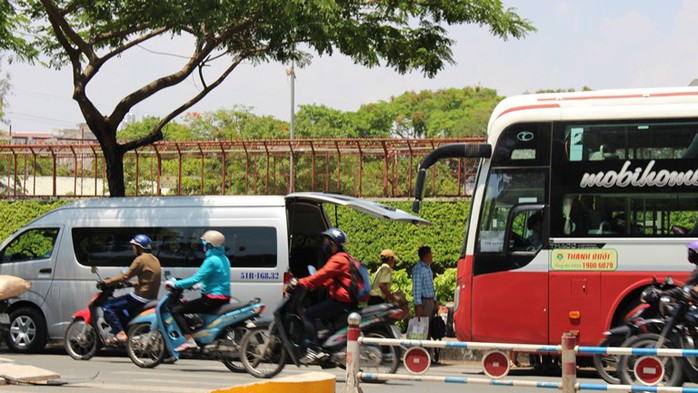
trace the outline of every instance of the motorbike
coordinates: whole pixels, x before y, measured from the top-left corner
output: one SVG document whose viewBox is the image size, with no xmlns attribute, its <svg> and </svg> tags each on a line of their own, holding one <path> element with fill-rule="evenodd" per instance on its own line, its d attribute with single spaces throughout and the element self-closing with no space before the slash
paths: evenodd
<svg viewBox="0 0 698 393">
<path fill-rule="evenodd" d="M 110 347 L 123 349 L 124 345 L 115 341 L 110 342 L 109 338 L 113 338 L 116 332 L 111 332 L 111 327 L 104 318 L 103 307 L 107 301 L 113 298 L 116 289 L 131 287 L 130 283 L 126 282 L 102 288 L 99 292 L 92 297 L 87 307 L 75 313 L 71 322 L 66 330 L 64 338 L 64 347 L 69 356 L 76 360 L 90 360 L 101 347 Z M 123 315 L 121 322 L 125 327 L 132 316 Z M 92 272 L 98 276 L 98 283 L 102 281 L 97 269 L 93 267 Z M 152 307 L 156 301 L 154 300 L 145 304 L 143 308 Z"/>
<path fill-rule="evenodd" d="M 297 366 L 301 366 L 300 360 L 307 350 L 306 327 L 302 316 L 303 302 L 307 289 L 294 285 L 293 280 L 286 290 L 286 295 L 276 309 L 272 318 L 257 320 L 248 324 L 248 331 L 241 341 L 241 361 L 248 373 L 258 378 L 272 378 L 283 370 L 288 360 Z M 397 304 L 385 303 L 366 307 L 357 311 L 361 316 L 360 329 L 363 336 L 378 338 L 401 338 L 401 333 L 394 323 L 402 318 L 402 311 Z M 326 329 L 318 329 L 318 335 L 323 351 L 330 355 L 318 364 L 323 368 L 346 367 L 347 323 L 348 313 L 330 321 L 324 321 Z M 362 345 L 359 356 L 362 370 L 387 373 L 395 373 L 398 367 L 400 358 L 400 349 L 392 346 Z"/>
<path fill-rule="evenodd" d="M 192 334 L 199 347 L 185 352 L 191 355 L 211 355 L 219 359 L 231 372 L 246 372 L 240 361 L 240 341 L 247 331 L 246 324 L 250 319 L 256 319 L 263 311 L 265 307 L 258 297 L 245 304 L 226 304 L 210 313 L 202 314 L 186 314 L 185 318 L 192 330 Z M 132 362 L 142 368 L 152 368 L 162 363 L 169 353 L 175 362 L 182 354 L 173 350 L 186 341 L 170 310 L 180 302 L 184 289 L 168 289 L 169 293 L 159 300 L 155 306 L 143 311 L 130 322 L 127 344 L 127 353 Z"/>
<path fill-rule="evenodd" d="M 695 349 L 698 338 L 698 294 L 689 287 L 677 287 L 665 293 L 659 300 L 659 311 L 663 317 L 663 327 L 660 333 L 646 333 L 630 338 L 624 342 L 621 346 L 636 348 L 670 348 Z M 698 381 L 698 360 L 694 357 L 662 357 L 661 359 L 664 364 L 664 376 L 660 384 L 666 386 L 681 386 L 686 379 L 693 381 Z M 637 379 L 635 375 L 635 364 L 640 357 L 635 355 L 626 355 L 618 357 L 618 376 L 623 384 L 637 384 Z"/>
<path fill-rule="evenodd" d="M 630 338 L 645 333 L 653 333 L 660 334 L 664 325 L 664 320 L 659 310 L 659 306 L 660 292 L 677 287 L 672 278 L 668 276 L 664 283 L 659 284 L 654 276 L 652 285 L 645 288 L 641 294 L 640 299 L 641 305 L 631 311 L 629 315 L 623 320 L 627 321 L 622 325 L 617 326 L 603 333 L 606 337 L 596 346 L 603 347 L 619 347 Z M 596 370 L 600 377 L 609 384 L 620 384 L 621 381 L 617 374 L 617 361 L 618 359 L 616 355 L 602 355 L 598 354 L 593 356 L 593 363 Z"/>
</svg>

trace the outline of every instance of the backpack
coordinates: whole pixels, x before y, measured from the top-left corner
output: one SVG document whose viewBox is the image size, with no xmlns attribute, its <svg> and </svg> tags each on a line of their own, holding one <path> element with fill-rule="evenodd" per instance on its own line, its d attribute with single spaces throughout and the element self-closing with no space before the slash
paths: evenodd
<svg viewBox="0 0 698 393">
<path fill-rule="evenodd" d="M 446 336 L 446 325 L 442 317 L 437 314 L 433 318 L 429 329 L 431 338 L 439 340 Z"/>
<path fill-rule="evenodd" d="M 345 256 L 349 262 L 350 270 L 351 282 L 350 286 L 346 289 L 353 303 L 358 303 L 363 301 L 367 301 L 370 296 L 371 287 L 370 286 L 370 275 L 367 266 L 363 263 L 346 254 Z"/>
</svg>

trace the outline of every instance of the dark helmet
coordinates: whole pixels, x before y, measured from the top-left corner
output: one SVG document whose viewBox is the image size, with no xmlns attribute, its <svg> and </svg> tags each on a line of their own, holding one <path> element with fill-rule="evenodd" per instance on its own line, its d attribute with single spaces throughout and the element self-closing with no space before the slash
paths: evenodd
<svg viewBox="0 0 698 393">
<path fill-rule="evenodd" d="M 152 242 L 150 238 L 146 235 L 144 234 L 139 234 L 135 236 L 132 239 L 129 243 L 138 247 L 144 250 L 150 251 L 152 248 Z"/>
<path fill-rule="evenodd" d="M 698 240 L 695 240 L 690 242 L 687 246 L 688 252 L 688 260 L 689 262 L 694 264 L 698 264 Z"/>
<path fill-rule="evenodd" d="M 347 240 L 347 236 L 343 231 L 338 228 L 330 228 L 320 234 L 327 237 L 341 248 L 343 249 L 345 247 Z"/>
</svg>

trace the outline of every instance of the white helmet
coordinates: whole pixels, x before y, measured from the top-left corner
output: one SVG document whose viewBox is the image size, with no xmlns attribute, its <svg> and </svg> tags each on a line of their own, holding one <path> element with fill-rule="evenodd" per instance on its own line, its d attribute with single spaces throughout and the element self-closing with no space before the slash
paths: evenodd
<svg viewBox="0 0 698 393">
<path fill-rule="evenodd" d="M 208 230 L 202 236 L 200 239 L 216 248 L 221 246 L 225 243 L 225 239 L 224 235 L 220 232 L 213 230 Z"/>
</svg>

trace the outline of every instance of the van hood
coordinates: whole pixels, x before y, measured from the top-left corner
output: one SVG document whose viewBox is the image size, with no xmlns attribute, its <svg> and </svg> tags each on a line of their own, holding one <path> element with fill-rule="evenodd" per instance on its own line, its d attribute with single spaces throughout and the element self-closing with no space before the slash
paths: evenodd
<svg viewBox="0 0 698 393">
<path fill-rule="evenodd" d="M 292 199 L 310 201 L 317 203 L 330 203 L 348 207 L 363 213 L 385 220 L 407 222 L 415 224 L 432 225 L 430 221 L 424 219 L 401 210 L 375 202 L 348 196 L 335 194 L 312 192 L 298 192 L 286 195 L 287 200 Z"/>
</svg>

